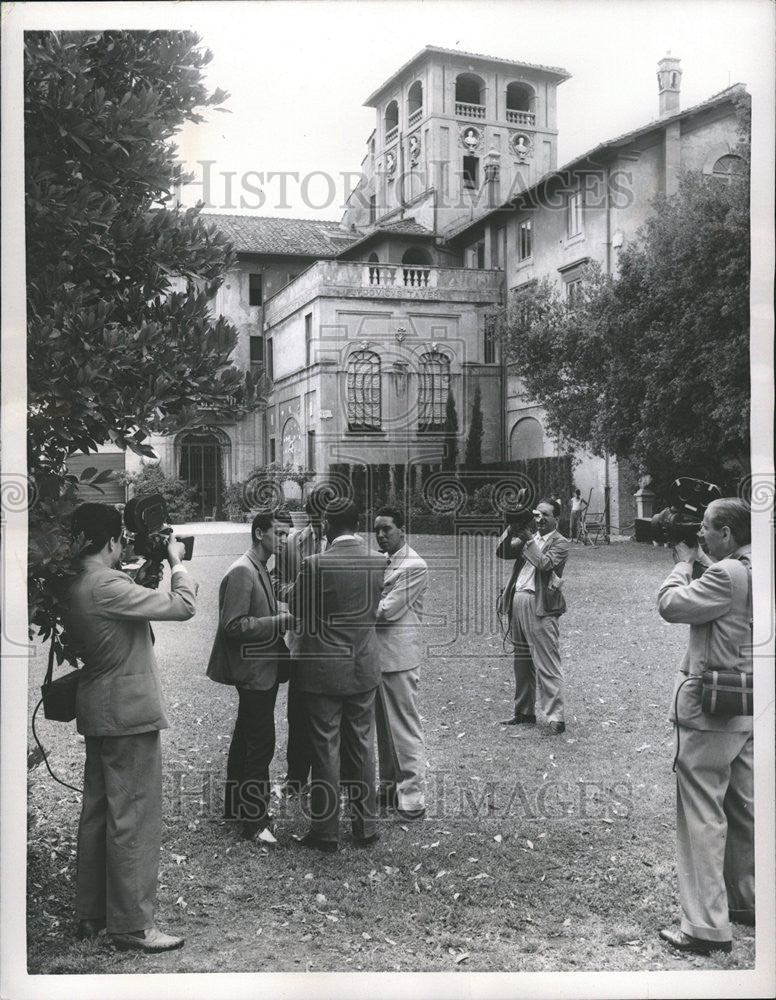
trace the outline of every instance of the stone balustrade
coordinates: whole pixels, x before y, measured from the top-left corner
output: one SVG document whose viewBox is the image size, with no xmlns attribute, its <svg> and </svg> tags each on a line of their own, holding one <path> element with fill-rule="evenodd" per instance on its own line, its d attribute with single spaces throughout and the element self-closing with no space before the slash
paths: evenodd
<svg viewBox="0 0 776 1000">
<path fill-rule="evenodd" d="M 512 124 L 516 124 L 533 126 L 535 123 L 535 114 L 530 112 L 518 110 L 506 109 L 507 121 Z"/>
<path fill-rule="evenodd" d="M 486 110 L 483 105 L 460 102 L 455 102 L 455 112 L 457 116 L 478 119 L 484 119 Z"/>
</svg>

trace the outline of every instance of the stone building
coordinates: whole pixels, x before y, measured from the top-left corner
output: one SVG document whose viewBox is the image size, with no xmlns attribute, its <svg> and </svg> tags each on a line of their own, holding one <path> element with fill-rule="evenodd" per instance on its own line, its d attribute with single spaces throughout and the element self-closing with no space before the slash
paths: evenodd
<svg viewBox="0 0 776 1000">
<path fill-rule="evenodd" d="M 153 442 L 164 468 L 201 488 L 203 517 L 218 507 L 220 485 L 244 479 L 253 468 L 275 461 L 324 473 L 332 464 L 364 462 L 402 467 L 442 461 L 444 412 L 448 389 L 455 400 L 459 426 L 459 456 L 463 454 L 475 386 L 480 385 L 485 429 L 484 462 L 560 455 L 565 445 L 547 437 L 541 406 L 523 396 L 519 370 L 502 365 L 488 318 L 522 287 L 544 275 L 554 278 L 571 298 L 583 264 L 592 259 L 616 275 L 618 251 L 634 236 L 658 193 L 672 193 L 684 168 L 722 174 L 731 168 L 736 135 L 736 101 L 745 91 L 739 84 L 684 112 L 679 107 L 681 72 L 678 60 L 667 57 L 659 63 L 659 118 L 557 168 L 556 89 L 570 75 L 561 69 L 468 54 L 428 46 L 371 94 L 365 103 L 375 109 L 375 128 L 368 140 L 360 184 L 351 195 L 340 223 L 241 215 L 209 215 L 233 242 L 237 260 L 214 301 L 214 308 L 238 327 L 237 366 L 260 366 L 265 376 L 265 406 L 242 420 L 216 422 Z M 611 457 L 580 455 L 574 485 L 595 495 L 592 507 L 607 505 L 614 530 L 633 521 L 634 476 Z"/>
</svg>

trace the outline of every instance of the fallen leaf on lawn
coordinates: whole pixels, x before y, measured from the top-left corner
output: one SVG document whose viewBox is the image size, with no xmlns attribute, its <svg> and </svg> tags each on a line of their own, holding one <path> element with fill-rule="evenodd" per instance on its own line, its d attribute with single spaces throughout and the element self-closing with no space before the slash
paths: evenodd
<svg viewBox="0 0 776 1000">
<path fill-rule="evenodd" d="M 185 909 L 187 905 L 186 901 L 184 900 L 182 896 L 179 896 L 175 903 L 175 905 Z"/>
<path fill-rule="evenodd" d="M 390 945 L 395 947 L 397 943 L 393 940 L 385 936 L 384 940 Z"/>
<path fill-rule="evenodd" d="M 302 935 L 300 939 L 300 941 L 305 942 L 312 940 L 313 935 L 311 933 L 307 933 L 303 935 Z"/>
<path fill-rule="evenodd" d="M 478 862 L 479 860 L 479 858 L 473 857 L 469 857 L 467 860 L 470 862 Z"/>
<path fill-rule="evenodd" d="M 636 753 L 640 753 L 646 749 L 650 748 L 651 744 L 643 744 L 642 746 L 638 747 L 635 751 Z"/>
<path fill-rule="evenodd" d="M 460 892 L 455 892 L 453 896 L 454 900 L 456 900 L 460 898 Z"/>
<path fill-rule="evenodd" d="M 406 825 L 401 824 L 403 825 L 400 825 L 400 829 L 404 831 L 404 832 L 408 832 L 408 828 L 409 829 Z"/>
<path fill-rule="evenodd" d="M 419 870 L 421 868 L 422 864 L 420 861 L 413 869 L 413 872 L 415 872 Z"/>
<path fill-rule="evenodd" d="M 188 858 L 184 855 L 173 854 L 170 855 L 172 859 L 175 863 L 177 865 L 184 863 Z"/>
<path fill-rule="evenodd" d="M 322 893 L 318 893 L 315 897 L 315 902 L 319 905 L 324 905 L 327 901 L 327 897 Z"/>
<path fill-rule="evenodd" d="M 473 876 L 469 876 L 467 880 L 479 880 L 491 877 L 486 873 L 482 872 Z"/>
<path fill-rule="evenodd" d="M 314 877 L 313 873 L 307 873 L 303 876 L 304 880 L 312 880 Z"/>
<path fill-rule="evenodd" d="M 462 732 L 457 734 L 457 738 L 459 739 L 466 735 L 465 731 Z"/>
<path fill-rule="evenodd" d="M 498 843 L 501 843 L 503 839 L 501 834 L 498 834 L 494 836 L 494 841 Z"/>
<path fill-rule="evenodd" d="M 435 879 L 438 879 L 449 873 L 445 870 L 441 870 L 436 874 Z"/>
<path fill-rule="evenodd" d="M 454 960 L 456 964 L 460 964 L 462 962 L 466 961 L 469 957 L 469 952 L 464 952 L 459 955 L 455 956 Z"/>
<path fill-rule="evenodd" d="M 563 922 L 563 926 L 567 927 L 571 925 L 571 918 L 566 918 Z"/>
<path fill-rule="evenodd" d="M 614 821 L 610 818 L 606 817 L 602 819 L 602 823 L 603 822 L 607 824 L 612 824 Z"/>
<path fill-rule="evenodd" d="M 334 915 L 330 914 L 326 914 L 326 918 L 332 922 L 338 922 L 338 917 Z"/>
</svg>

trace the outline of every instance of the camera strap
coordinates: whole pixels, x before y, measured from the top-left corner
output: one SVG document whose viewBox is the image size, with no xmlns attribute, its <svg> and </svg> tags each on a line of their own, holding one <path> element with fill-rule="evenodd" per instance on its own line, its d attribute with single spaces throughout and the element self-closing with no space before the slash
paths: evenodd
<svg viewBox="0 0 776 1000">
<path fill-rule="evenodd" d="M 58 783 L 82 795 L 84 790 L 74 786 L 63 781 L 56 776 L 49 765 L 48 756 L 37 734 L 35 723 L 37 714 L 43 702 L 43 698 L 41 696 L 33 712 L 31 725 L 34 738 L 50 776 Z M 50 682 L 53 674 L 54 646 L 54 635 L 53 632 L 50 646 L 46 676 L 46 683 Z"/>
</svg>

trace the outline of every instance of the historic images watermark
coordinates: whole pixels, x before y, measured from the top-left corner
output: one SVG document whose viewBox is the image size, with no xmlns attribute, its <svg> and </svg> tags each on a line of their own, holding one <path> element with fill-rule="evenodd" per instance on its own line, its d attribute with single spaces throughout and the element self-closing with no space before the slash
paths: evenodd
<svg viewBox="0 0 776 1000">
<path fill-rule="evenodd" d="M 462 778 L 443 769 L 427 774 L 427 818 L 441 820 L 471 819 L 482 822 L 561 820 L 612 823 L 627 819 L 634 811 L 634 792 L 630 782 L 592 778 L 580 778 L 574 781 L 544 780 L 537 783 L 518 780 L 484 781 Z M 171 820 L 186 821 L 221 818 L 223 813 L 223 774 L 218 770 L 186 770 L 171 768 L 165 775 L 165 813 Z M 300 814 L 309 819 L 322 819 L 312 815 L 309 795 L 305 794 L 292 799 L 273 795 L 273 812 L 276 819 L 291 818 Z M 244 796 L 245 807 L 250 808 L 251 796 L 249 788 Z M 333 797 L 339 810 L 340 795 Z M 389 815 L 383 819 L 394 823 L 395 818 Z"/>
<path fill-rule="evenodd" d="M 434 187 L 437 195 L 437 207 L 463 209 L 492 207 L 493 186 L 487 179 L 475 188 L 463 183 L 467 175 L 447 160 L 430 161 L 426 166 L 403 171 L 375 170 L 370 176 L 361 171 L 341 171 L 333 174 L 320 169 L 303 173 L 296 171 L 252 170 L 240 171 L 219 168 L 217 160 L 198 160 L 193 175 L 189 175 L 186 187 L 198 191 L 198 199 L 206 210 L 251 211 L 290 210 L 302 205 L 308 210 L 345 209 L 348 205 L 381 215 L 400 205 L 408 205 Z M 498 188 L 498 207 L 509 210 L 512 201 L 515 208 L 528 209 L 539 206 L 566 211 L 568 194 L 581 191 L 587 209 L 628 208 L 634 201 L 633 172 L 626 169 L 591 166 L 583 170 L 551 172 L 530 185 L 518 171 L 508 186 L 503 185 Z"/>
</svg>

